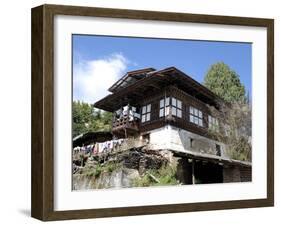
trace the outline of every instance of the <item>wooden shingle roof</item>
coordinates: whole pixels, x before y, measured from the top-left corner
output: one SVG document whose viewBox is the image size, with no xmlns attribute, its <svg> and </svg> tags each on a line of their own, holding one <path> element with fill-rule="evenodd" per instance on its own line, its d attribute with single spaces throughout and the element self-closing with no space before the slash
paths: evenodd
<svg viewBox="0 0 281 226">
<path fill-rule="evenodd" d="M 145 74 L 142 70 L 139 70 L 144 76 L 140 78 L 129 84 L 124 85 L 122 88 L 113 85 L 109 90 L 114 93 L 108 95 L 94 104 L 95 107 L 101 109 L 112 112 L 118 109 L 122 106 L 128 103 L 136 103 L 141 100 L 145 97 L 150 93 L 154 91 L 156 92 L 168 86 L 173 85 L 177 87 L 186 93 L 194 97 L 207 104 L 218 107 L 223 100 L 207 88 L 187 75 L 185 73 L 174 67 L 170 67 L 162 70 L 157 71 L 154 69 L 147 70 Z M 126 76 L 130 75 L 129 71 Z M 125 76 L 123 79 L 127 77 Z"/>
</svg>

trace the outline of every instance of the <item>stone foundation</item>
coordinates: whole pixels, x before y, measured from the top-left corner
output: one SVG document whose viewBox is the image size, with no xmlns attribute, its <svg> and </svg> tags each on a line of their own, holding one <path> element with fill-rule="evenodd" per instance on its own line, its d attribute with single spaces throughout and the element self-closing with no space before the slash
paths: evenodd
<svg viewBox="0 0 281 226">
<path fill-rule="evenodd" d="M 150 135 L 149 148 L 154 150 L 165 149 L 178 151 L 183 152 L 190 151 L 199 153 L 203 154 L 207 154 L 218 155 L 216 145 L 220 145 L 220 156 L 227 157 L 225 149 L 227 148 L 223 143 L 198 135 L 194 133 L 168 125 L 166 126 L 149 132 Z"/>
</svg>

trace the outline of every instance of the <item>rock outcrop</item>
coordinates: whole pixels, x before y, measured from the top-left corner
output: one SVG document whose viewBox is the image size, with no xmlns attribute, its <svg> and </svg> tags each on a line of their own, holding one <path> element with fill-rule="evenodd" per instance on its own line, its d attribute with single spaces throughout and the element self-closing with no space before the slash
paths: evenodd
<svg viewBox="0 0 281 226">
<path fill-rule="evenodd" d="M 148 171 L 157 170 L 170 164 L 172 158 L 170 152 L 147 150 L 144 148 L 135 148 L 119 153 L 109 153 L 102 156 L 81 156 L 78 158 L 73 159 L 73 189 L 76 190 L 94 189 L 101 188 L 114 188 L 133 187 L 136 180 L 140 180 Z M 152 178 L 155 176 L 150 174 Z"/>
</svg>

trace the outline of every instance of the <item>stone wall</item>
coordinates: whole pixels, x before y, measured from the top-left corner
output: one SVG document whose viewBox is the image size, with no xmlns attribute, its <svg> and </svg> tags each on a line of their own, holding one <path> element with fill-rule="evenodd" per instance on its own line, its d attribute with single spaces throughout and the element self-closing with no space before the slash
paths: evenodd
<svg viewBox="0 0 281 226">
<path fill-rule="evenodd" d="M 167 149 L 179 151 L 183 152 L 187 151 L 191 151 L 196 152 L 216 155 L 217 153 L 216 148 L 216 144 L 220 145 L 221 151 L 221 156 L 226 157 L 226 152 L 225 150 L 226 146 L 222 143 L 216 141 L 196 134 L 188 131 L 168 125 L 167 126 L 157 129 L 150 131 L 150 149 Z"/>
<path fill-rule="evenodd" d="M 208 138 L 196 134 L 185 130 L 174 127 L 170 125 L 157 129 L 153 130 L 149 132 L 150 136 L 149 149 L 156 150 L 162 149 L 178 151 L 179 152 L 196 152 L 202 154 L 206 154 L 217 155 L 216 145 L 220 145 L 221 149 L 221 156 L 224 158 L 229 158 L 226 150 L 227 146 L 224 144 Z M 226 163 L 223 167 L 223 182 L 246 182 L 251 181 L 252 175 L 251 171 L 251 167 L 245 167 L 238 165 L 228 165 Z M 188 160 L 185 159 L 179 160 L 178 175 L 181 180 L 185 182 L 190 183 L 191 176 L 186 171 L 191 171 L 190 165 L 187 161 Z"/>
</svg>

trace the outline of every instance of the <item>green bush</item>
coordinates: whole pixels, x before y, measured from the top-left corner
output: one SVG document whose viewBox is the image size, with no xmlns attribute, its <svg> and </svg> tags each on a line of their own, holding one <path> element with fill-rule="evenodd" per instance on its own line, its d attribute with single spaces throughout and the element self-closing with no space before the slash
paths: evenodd
<svg viewBox="0 0 281 226">
<path fill-rule="evenodd" d="M 134 180 L 133 185 L 134 186 L 139 187 L 158 186 L 171 185 L 175 185 L 179 184 L 179 181 L 177 181 L 176 176 L 176 166 L 172 165 L 165 165 L 167 166 L 162 166 L 160 169 L 156 170 L 149 170 L 145 172 L 144 176 L 141 177 Z"/>
<path fill-rule="evenodd" d="M 106 172 L 111 173 L 117 169 L 121 167 L 121 165 L 115 162 L 111 162 L 107 163 L 107 164 L 103 166 L 103 171 Z"/>
<path fill-rule="evenodd" d="M 152 179 L 151 178 L 148 174 L 146 174 L 142 177 L 138 178 L 133 181 L 133 186 L 136 187 L 147 187 L 152 185 L 153 183 Z"/>
<path fill-rule="evenodd" d="M 96 169 L 95 167 L 94 175 L 95 177 L 99 177 L 102 172 L 102 167 L 99 165 L 97 165 Z"/>
<path fill-rule="evenodd" d="M 103 165 L 97 164 L 93 169 L 92 167 L 90 168 L 84 169 L 82 173 L 83 174 L 89 177 L 95 176 L 93 177 L 97 178 L 104 172 L 111 173 L 120 167 L 120 164 L 119 164 L 115 162 L 110 162 L 108 163 Z"/>
<path fill-rule="evenodd" d="M 174 185 L 179 184 L 179 183 L 176 178 L 176 165 L 169 165 L 162 167 L 159 169 L 157 174 L 156 177 L 158 176 L 159 183 L 155 184 L 158 185 Z"/>
</svg>

